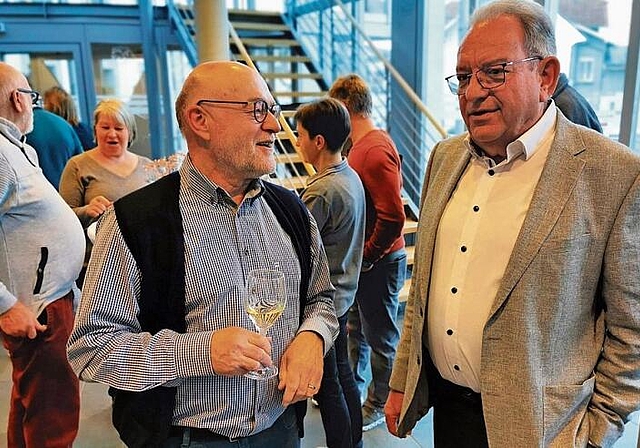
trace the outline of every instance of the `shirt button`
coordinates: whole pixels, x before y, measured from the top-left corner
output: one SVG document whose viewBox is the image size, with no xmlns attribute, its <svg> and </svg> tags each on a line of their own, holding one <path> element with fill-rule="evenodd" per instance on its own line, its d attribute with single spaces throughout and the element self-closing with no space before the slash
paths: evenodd
<svg viewBox="0 0 640 448">
<path fill-rule="evenodd" d="M 249 255 L 249 250 L 247 249 L 245 249 L 244 252 L 245 255 Z"/>
<path fill-rule="evenodd" d="M 448 329 L 447 332 L 448 335 L 452 335 L 453 334 L 453 330 L 452 329 Z"/>
<path fill-rule="evenodd" d="M 452 287 L 451 290 L 452 293 L 455 294 L 457 293 L 458 289 L 456 287 Z"/>
<path fill-rule="evenodd" d="M 465 252 L 467 251 L 467 247 L 465 246 L 461 246 L 460 250 L 462 251 L 460 252 Z"/>
<path fill-rule="evenodd" d="M 460 367 L 458 365 L 454 365 L 454 369 L 457 371 L 461 370 L 460 369 Z"/>
<path fill-rule="evenodd" d="M 489 176 L 493 176 L 495 173 L 496 172 L 492 169 L 488 170 L 488 172 Z"/>
<path fill-rule="evenodd" d="M 478 212 L 480 208 L 478 208 L 480 207 L 476 205 L 473 207 L 473 211 L 476 212 Z"/>
</svg>

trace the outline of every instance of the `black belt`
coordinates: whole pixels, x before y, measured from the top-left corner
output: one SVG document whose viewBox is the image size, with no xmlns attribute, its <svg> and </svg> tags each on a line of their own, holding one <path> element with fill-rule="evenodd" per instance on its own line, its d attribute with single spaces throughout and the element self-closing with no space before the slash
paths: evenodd
<svg viewBox="0 0 640 448">
<path fill-rule="evenodd" d="M 455 384 L 441 377 L 437 379 L 438 385 L 437 396 L 444 398 L 452 398 L 471 402 L 472 403 L 481 405 L 481 394 L 469 388 Z"/>
<path fill-rule="evenodd" d="M 176 437 L 183 438 L 186 432 L 188 432 L 190 440 L 202 442 L 219 441 L 224 441 L 231 442 L 235 440 L 231 438 L 218 434 L 203 428 L 199 428 L 180 426 L 172 426 L 170 432 L 170 437 Z"/>
</svg>

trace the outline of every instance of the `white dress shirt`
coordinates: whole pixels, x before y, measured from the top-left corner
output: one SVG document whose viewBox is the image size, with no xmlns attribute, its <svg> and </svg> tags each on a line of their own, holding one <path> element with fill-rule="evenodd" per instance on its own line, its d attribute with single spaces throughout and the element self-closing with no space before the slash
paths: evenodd
<svg viewBox="0 0 640 448">
<path fill-rule="evenodd" d="M 484 326 L 539 180 L 555 133 L 556 111 L 555 105 L 551 103 L 544 115 L 535 125 L 507 147 L 507 158 L 496 165 L 493 160 L 478 153 L 468 139 L 466 143 L 472 156 L 440 219 L 435 246 L 428 304 L 428 341 L 431 357 L 443 378 L 480 393 L 481 358 Z"/>
</svg>

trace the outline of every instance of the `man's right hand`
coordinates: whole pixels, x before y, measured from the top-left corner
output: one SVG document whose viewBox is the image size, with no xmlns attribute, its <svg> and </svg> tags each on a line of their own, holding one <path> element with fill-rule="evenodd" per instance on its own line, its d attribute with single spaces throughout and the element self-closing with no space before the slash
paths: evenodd
<svg viewBox="0 0 640 448">
<path fill-rule="evenodd" d="M 256 332 L 237 327 L 230 327 L 217 331 L 212 335 L 210 349 L 211 361 L 214 372 L 219 375 L 230 376 L 243 375 L 249 371 L 258 369 L 263 366 L 270 366 L 274 363 L 271 358 L 271 343 L 269 338 L 262 336 Z"/>
<path fill-rule="evenodd" d="M 38 332 L 42 332 L 46 330 L 46 326 L 39 323 L 34 313 L 28 308 L 20 302 L 16 302 L 14 306 L 4 313 L 0 315 L 0 329 L 6 334 L 13 337 L 28 337 L 30 340 L 36 338 Z"/>
<path fill-rule="evenodd" d="M 398 426 L 404 394 L 404 393 L 394 390 L 390 390 L 384 409 L 386 425 L 390 433 L 398 437 Z"/>
</svg>

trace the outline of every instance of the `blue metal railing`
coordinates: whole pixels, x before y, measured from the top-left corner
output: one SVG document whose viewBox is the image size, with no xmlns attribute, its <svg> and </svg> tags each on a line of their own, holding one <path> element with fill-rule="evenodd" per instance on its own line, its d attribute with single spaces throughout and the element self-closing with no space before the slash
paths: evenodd
<svg viewBox="0 0 640 448">
<path fill-rule="evenodd" d="M 404 189 L 413 203 L 418 203 L 421 191 L 424 172 L 430 150 L 436 142 L 446 136 L 446 131 L 428 110 L 419 97 L 388 60 L 389 49 L 370 39 L 361 27 L 358 18 L 358 2 L 343 3 L 339 0 L 287 0 L 285 17 L 305 51 L 313 60 L 325 79 L 330 85 L 337 77 L 350 73 L 356 73 L 367 82 L 372 92 L 373 104 L 372 118 L 376 124 L 390 133 L 403 159 Z"/>
</svg>

